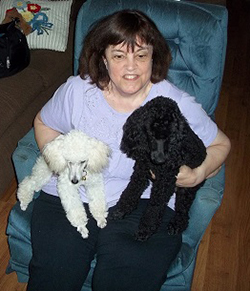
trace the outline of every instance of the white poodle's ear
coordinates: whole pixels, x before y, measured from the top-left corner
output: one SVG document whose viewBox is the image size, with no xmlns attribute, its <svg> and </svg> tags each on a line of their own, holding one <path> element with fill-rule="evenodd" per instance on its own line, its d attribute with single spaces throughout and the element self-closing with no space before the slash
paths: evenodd
<svg viewBox="0 0 250 291">
<path fill-rule="evenodd" d="M 65 159 L 63 155 L 63 149 L 64 135 L 59 135 L 59 136 L 50 142 L 45 145 L 43 149 L 42 154 L 50 169 L 52 171 L 56 173 L 60 173 L 61 172 L 65 169 L 67 165 L 67 161 Z"/>
<path fill-rule="evenodd" d="M 109 157 L 111 153 L 111 151 L 109 147 L 107 145 L 100 141 L 96 141 L 91 148 L 90 153 L 89 151 L 88 164 L 87 169 L 92 172 L 96 172 L 96 173 L 100 172 L 106 167 L 107 167 L 109 161 Z"/>
</svg>

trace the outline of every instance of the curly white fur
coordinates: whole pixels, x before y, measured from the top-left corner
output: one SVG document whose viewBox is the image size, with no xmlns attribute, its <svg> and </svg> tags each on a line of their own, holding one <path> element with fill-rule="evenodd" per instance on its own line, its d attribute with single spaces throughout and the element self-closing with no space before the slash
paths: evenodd
<svg viewBox="0 0 250 291">
<path fill-rule="evenodd" d="M 55 139 L 44 146 L 43 155 L 38 158 L 32 170 L 31 175 L 25 178 L 20 184 L 17 192 L 17 196 L 20 202 L 21 209 L 25 211 L 31 201 L 32 201 L 34 193 L 40 190 L 50 179 L 54 173 L 58 174 L 57 190 L 68 219 L 73 226 L 80 232 L 83 238 L 87 238 L 89 233 L 86 226 L 88 221 L 84 206 L 81 200 L 79 192 L 79 186 L 84 185 L 89 202 L 89 208 L 91 213 L 97 222 L 98 227 L 103 228 L 107 223 L 106 218 L 108 213 L 105 199 L 104 186 L 102 171 L 107 166 L 110 153 L 109 147 L 100 141 L 90 137 L 78 130 L 73 130 L 65 135 L 60 135 Z"/>
</svg>

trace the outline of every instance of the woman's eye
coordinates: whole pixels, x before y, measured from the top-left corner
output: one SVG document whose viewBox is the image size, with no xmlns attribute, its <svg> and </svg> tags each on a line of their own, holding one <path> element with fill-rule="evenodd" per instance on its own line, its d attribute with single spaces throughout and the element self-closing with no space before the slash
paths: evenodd
<svg viewBox="0 0 250 291">
<path fill-rule="evenodd" d="M 148 54 L 139 54 L 138 56 L 137 54 L 137 59 L 142 61 L 147 60 L 148 56 Z"/>
<path fill-rule="evenodd" d="M 114 55 L 114 59 L 119 60 L 120 60 L 124 59 L 124 55 Z"/>
</svg>

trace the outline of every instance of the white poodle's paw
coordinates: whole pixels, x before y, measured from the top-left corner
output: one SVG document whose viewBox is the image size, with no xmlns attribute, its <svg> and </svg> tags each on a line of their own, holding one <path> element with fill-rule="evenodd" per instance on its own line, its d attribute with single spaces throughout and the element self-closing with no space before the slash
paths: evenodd
<svg viewBox="0 0 250 291">
<path fill-rule="evenodd" d="M 83 238 L 87 238 L 89 233 L 89 232 L 86 226 L 88 221 L 87 217 L 86 217 L 85 213 L 82 213 L 82 215 L 76 215 L 76 211 L 75 213 L 70 212 L 71 214 L 72 215 L 67 214 L 67 217 L 70 222 L 72 226 L 76 227 L 77 231 L 81 234 Z"/>
<path fill-rule="evenodd" d="M 107 224 L 107 220 L 104 218 L 102 219 L 97 220 L 97 226 L 100 228 L 104 228 Z"/>
<path fill-rule="evenodd" d="M 20 201 L 20 207 L 22 211 L 25 211 L 27 208 L 29 203 L 27 203 Z"/>
<path fill-rule="evenodd" d="M 81 234 L 84 239 L 87 238 L 88 238 L 89 232 L 87 228 L 85 227 L 87 226 L 78 226 L 77 229 L 77 231 Z"/>
<path fill-rule="evenodd" d="M 23 190 L 18 190 L 17 195 L 17 197 L 20 202 L 20 206 L 21 210 L 25 211 L 27 208 L 30 202 L 32 201 L 33 197 L 33 192 L 27 190 L 27 192 L 21 191 Z"/>
</svg>

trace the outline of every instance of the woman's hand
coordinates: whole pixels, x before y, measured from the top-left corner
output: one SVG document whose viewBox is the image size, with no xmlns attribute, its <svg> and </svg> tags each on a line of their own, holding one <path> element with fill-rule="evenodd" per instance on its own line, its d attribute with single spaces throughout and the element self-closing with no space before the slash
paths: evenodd
<svg viewBox="0 0 250 291">
<path fill-rule="evenodd" d="M 179 172 L 176 178 L 177 178 L 176 182 L 176 186 L 183 187 L 193 187 L 197 185 L 202 182 L 205 178 L 203 171 L 202 171 L 198 168 L 192 169 L 189 167 L 184 165 L 180 167 Z"/>
<path fill-rule="evenodd" d="M 206 178 L 204 171 L 202 171 L 202 168 L 198 167 L 199 168 L 191 169 L 190 167 L 186 166 L 182 166 L 181 168 L 180 166 L 179 172 L 177 176 L 176 186 L 183 187 L 193 187 L 204 181 L 205 179 L 210 178 L 214 176 L 218 173 L 221 168 L 221 166 L 219 167 L 209 175 Z"/>
<path fill-rule="evenodd" d="M 151 169 L 149 171 L 151 175 L 151 179 L 152 177 L 153 181 L 156 177 L 154 173 L 153 173 Z"/>
<path fill-rule="evenodd" d="M 229 140 L 225 134 L 222 131 L 218 130 L 218 134 L 213 142 L 207 149 L 207 154 L 206 158 L 202 164 L 198 168 L 192 169 L 185 165 L 180 168 L 177 178 L 176 185 L 182 187 L 193 187 L 204 181 L 205 179 L 210 178 L 214 176 L 218 173 L 228 154 L 230 150 L 231 145 Z"/>
</svg>

